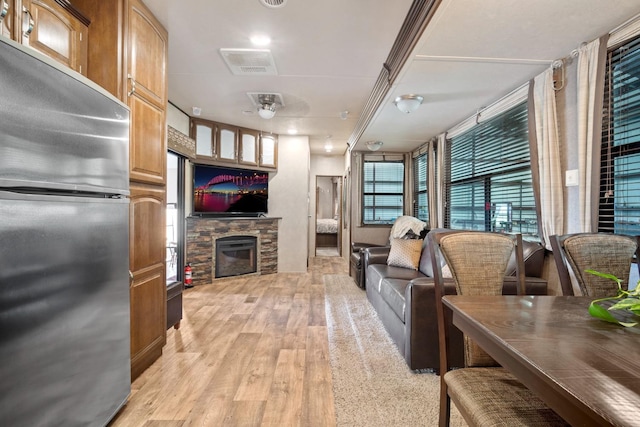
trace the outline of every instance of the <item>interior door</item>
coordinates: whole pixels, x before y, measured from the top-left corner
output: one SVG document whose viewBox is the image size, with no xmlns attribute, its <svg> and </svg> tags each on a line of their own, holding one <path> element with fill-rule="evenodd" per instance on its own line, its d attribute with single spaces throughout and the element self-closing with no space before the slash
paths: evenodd
<svg viewBox="0 0 640 427">
<path fill-rule="evenodd" d="M 342 216 L 342 176 L 316 176 L 316 183 L 315 226 L 315 250 L 316 256 L 341 256 Z"/>
</svg>

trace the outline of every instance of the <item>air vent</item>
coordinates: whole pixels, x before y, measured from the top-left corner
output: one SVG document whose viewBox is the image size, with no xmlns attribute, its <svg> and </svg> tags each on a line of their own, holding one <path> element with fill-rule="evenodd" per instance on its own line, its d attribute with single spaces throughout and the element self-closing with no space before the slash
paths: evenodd
<svg viewBox="0 0 640 427">
<path fill-rule="evenodd" d="M 277 104 L 279 108 L 283 108 L 285 105 L 281 93 L 259 92 L 248 92 L 247 94 L 255 107 L 259 107 L 261 104 L 260 98 L 266 98 L 271 100 Z"/>
<path fill-rule="evenodd" d="M 260 3 L 264 6 L 270 8 L 280 8 L 284 6 L 286 4 L 287 0 L 260 0 Z"/>
<path fill-rule="evenodd" d="M 233 49 L 221 48 L 220 52 L 228 67 L 234 75 L 277 75 L 277 71 L 270 49 Z"/>
</svg>

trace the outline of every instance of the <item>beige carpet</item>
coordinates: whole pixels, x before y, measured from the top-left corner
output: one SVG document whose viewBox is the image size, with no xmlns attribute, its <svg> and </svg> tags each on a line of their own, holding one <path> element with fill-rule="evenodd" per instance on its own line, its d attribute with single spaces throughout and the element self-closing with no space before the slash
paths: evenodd
<svg viewBox="0 0 640 427">
<path fill-rule="evenodd" d="M 324 275 L 326 312 L 337 422 L 338 426 L 365 426 L 369 427 L 410 426 L 438 426 L 439 377 L 430 373 L 417 373 L 409 369 L 369 303 L 363 290 L 359 289 L 348 275 Z M 451 426 L 456 427 L 466 426 L 458 412 L 453 408 Z"/>
</svg>

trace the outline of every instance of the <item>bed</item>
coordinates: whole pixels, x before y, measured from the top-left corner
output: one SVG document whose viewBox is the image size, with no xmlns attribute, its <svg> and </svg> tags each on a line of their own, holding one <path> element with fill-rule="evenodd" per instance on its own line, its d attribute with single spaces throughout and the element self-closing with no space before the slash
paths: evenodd
<svg viewBox="0 0 640 427">
<path fill-rule="evenodd" d="M 318 218 L 316 221 L 316 247 L 337 247 L 338 224 L 338 220 L 334 219 L 322 219 Z"/>
</svg>

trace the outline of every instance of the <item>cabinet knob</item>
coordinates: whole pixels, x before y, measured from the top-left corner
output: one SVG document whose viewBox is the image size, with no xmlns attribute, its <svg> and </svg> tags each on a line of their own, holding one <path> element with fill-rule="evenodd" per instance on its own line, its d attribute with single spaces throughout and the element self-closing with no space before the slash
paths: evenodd
<svg viewBox="0 0 640 427">
<path fill-rule="evenodd" d="M 24 37 L 28 38 L 32 32 L 34 28 L 35 23 L 32 16 L 31 12 L 25 7 L 23 5 L 23 20 L 22 25 L 23 37 Z"/>
<path fill-rule="evenodd" d="M 129 75 L 127 76 L 131 83 L 131 88 L 129 92 L 128 91 L 128 96 L 132 96 L 135 92 L 136 88 L 136 82 L 132 75 L 131 74 L 127 74 Z"/>
</svg>

